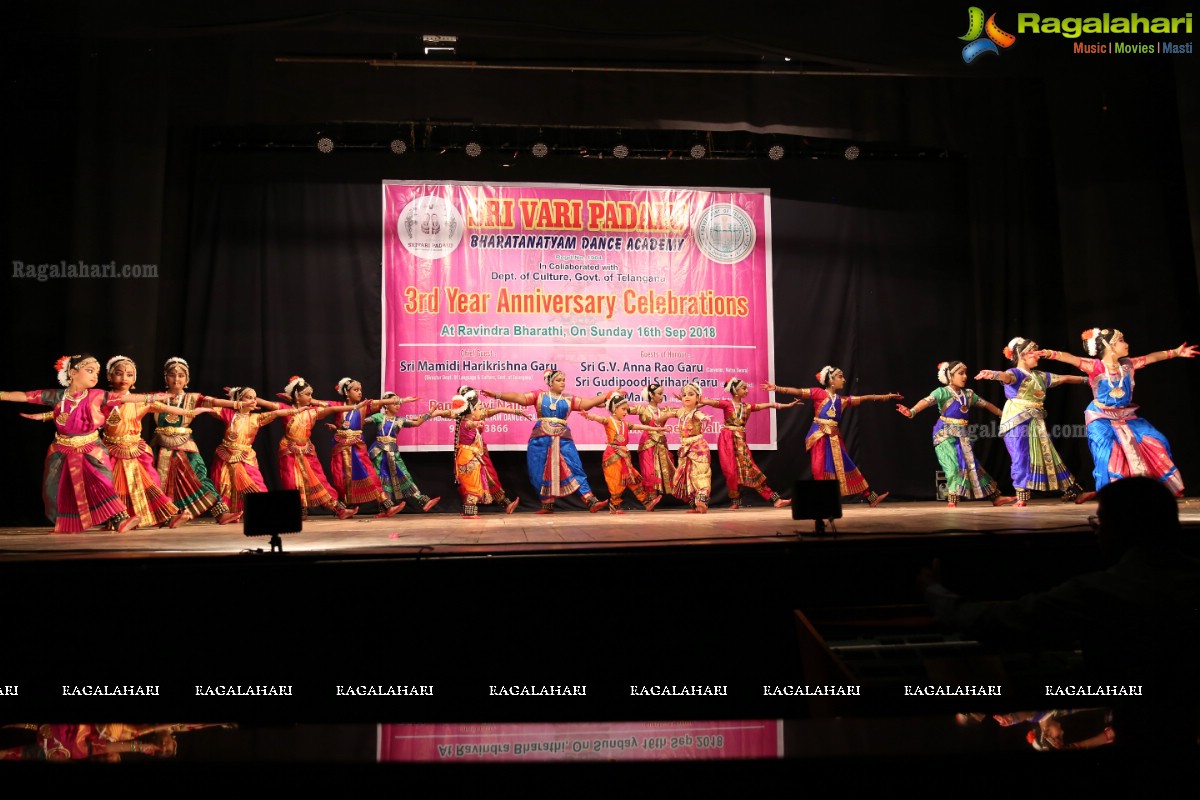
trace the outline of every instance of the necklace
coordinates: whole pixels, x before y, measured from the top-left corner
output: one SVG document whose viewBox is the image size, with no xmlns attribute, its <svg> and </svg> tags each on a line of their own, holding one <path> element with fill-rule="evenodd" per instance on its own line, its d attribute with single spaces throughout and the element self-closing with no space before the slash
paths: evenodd
<svg viewBox="0 0 1200 800">
<path fill-rule="evenodd" d="M 60 412 L 55 418 L 56 423 L 60 425 L 66 425 L 71 413 L 77 408 L 79 404 L 87 395 L 86 388 L 77 395 L 73 397 L 67 393 L 64 393 Z M 73 407 L 68 407 L 68 402 L 74 403 Z"/>
<path fill-rule="evenodd" d="M 958 390 L 950 389 L 953 396 L 958 402 L 960 410 L 966 412 L 969 407 L 969 398 L 965 390 Z"/>
<path fill-rule="evenodd" d="M 1108 384 L 1110 397 L 1119 399 L 1125 396 L 1123 385 L 1125 374 L 1124 366 L 1118 362 L 1117 367 L 1118 381 L 1114 384 L 1112 377 L 1112 371 L 1107 363 L 1105 366 L 1105 379 Z"/>
<path fill-rule="evenodd" d="M 185 394 L 181 393 L 179 395 L 168 398 L 167 404 L 171 406 L 184 407 Z M 167 423 L 174 425 L 181 421 L 181 417 L 177 414 L 169 413 L 164 418 Z"/>
</svg>

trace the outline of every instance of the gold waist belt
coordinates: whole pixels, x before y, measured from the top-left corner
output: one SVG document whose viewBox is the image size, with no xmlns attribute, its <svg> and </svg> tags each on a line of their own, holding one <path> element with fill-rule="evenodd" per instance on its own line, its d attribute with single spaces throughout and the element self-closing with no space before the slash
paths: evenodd
<svg viewBox="0 0 1200 800">
<path fill-rule="evenodd" d="M 224 439 L 221 446 L 234 451 L 244 452 L 252 450 L 252 445 L 244 444 L 227 440 Z"/>
<path fill-rule="evenodd" d="M 103 438 L 106 444 L 119 446 L 124 445 L 129 445 L 137 443 L 141 439 L 140 435 L 134 434 L 128 434 L 130 435 L 125 435 L 113 437 L 106 435 Z"/>
<path fill-rule="evenodd" d="M 745 431 L 745 426 L 740 426 L 725 424 L 723 429 L 734 431 Z"/>
<path fill-rule="evenodd" d="M 951 425 L 964 426 L 968 424 L 968 420 L 952 418 L 950 418 L 943 416 L 938 417 L 945 423 Z"/>
<path fill-rule="evenodd" d="M 376 436 L 375 439 L 376 442 L 387 443 L 394 443 L 396 440 L 396 438 L 391 436 Z"/>
<path fill-rule="evenodd" d="M 155 432 L 166 435 L 189 435 L 192 433 L 192 429 L 188 427 L 158 427 Z"/>
<path fill-rule="evenodd" d="M 99 436 L 99 431 L 94 431 L 88 434 L 72 436 L 66 436 L 56 433 L 55 438 L 56 444 L 67 447 L 80 448 L 98 440 Z"/>
<path fill-rule="evenodd" d="M 362 438 L 362 432 L 355 430 L 339 430 L 335 432 L 335 438 L 350 441 L 358 440 Z"/>
</svg>

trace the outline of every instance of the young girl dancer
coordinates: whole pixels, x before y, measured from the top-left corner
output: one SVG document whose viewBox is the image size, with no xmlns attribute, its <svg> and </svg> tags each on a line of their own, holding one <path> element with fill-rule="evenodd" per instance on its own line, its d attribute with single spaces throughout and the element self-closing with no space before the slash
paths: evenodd
<svg viewBox="0 0 1200 800">
<path fill-rule="evenodd" d="M 754 404 L 742 402 L 749 391 L 749 385 L 741 379 L 731 378 L 723 386 L 733 399 L 713 400 L 701 397 L 700 403 L 721 409 L 724 413 L 724 424 L 718 439 L 719 462 L 727 484 L 731 502 L 731 508 L 735 510 L 741 507 L 741 486 L 753 489 L 777 508 L 789 505 L 791 501 L 783 499 L 767 485 L 765 476 L 756 464 L 746 441 L 746 426 L 751 413 L 766 409 L 780 409 L 794 406 L 800 403 L 799 399 L 787 404 L 773 402 Z"/>
<path fill-rule="evenodd" d="M 343 506 L 376 501 L 380 506 L 379 517 L 390 517 L 402 510 L 406 502 L 401 498 L 397 503 L 383 488 L 379 476 L 372 466 L 362 434 L 363 414 L 376 412 L 383 408 L 415 401 L 416 397 L 400 398 L 394 395 L 386 400 L 363 400 L 362 383 L 346 376 L 334 386 L 351 410 L 340 413 L 338 424 L 329 426 L 335 430 L 331 460 L 332 484 L 338 488 Z"/>
<path fill-rule="evenodd" d="M 904 398 L 900 394 L 892 393 L 880 395 L 844 396 L 837 393 L 845 386 L 846 378 L 842 370 L 827 365 L 815 376 L 821 386 L 812 388 L 781 387 L 771 383 L 762 383 L 762 389 L 794 395 L 814 402 L 814 419 L 807 436 L 805 444 L 810 456 L 814 480 L 837 479 L 843 496 L 861 495 L 871 507 L 875 507 L 887 497 L 889 492 L 877 493 L 871 490 L 866 480 L 849 456 L 840 432 L 840 421 L 845 410 L 869 401 L 885 402 Z"/>
<path fill-rule="evenodd" d="M 661 500 L 662 494 L 649 495 L 643 487 L 642 477 L 634 467 L 628 448 L 628 430 L 638 430 L 661 434 L 665 432 L 665 428 L 626 423 L 625 419 L 630 409 L 627 398 L 621 394 L 614 394 L 604 403 L 611 416 L 604 416 L 583 412 L 582 416 L 591 421 L 604 425 L 608 444 L 603 454 L 602 468 L 610 492 L 609 511 L 614 514 L 626 513 L 620 508 L 624 491 L 628 488 L 645 507 L 646 511 L 652 511 Z"/>
<path fill-rule="evenodd" d="M 1092 328 L 1083 332 L 1081 338 L 1090 358 L 1079 358 L 1071 354 L 1054 350 L 1037 350 L 1034 355 L 1070 364 L 1084 372 L 1093 391 L 1094 398 L 1085 411 L 1089 446 L 1094 460 L 1094 477 L 1096 490 L 1121 477 L 1144 476 L 1160 479 L 1176 496 L 1183 496 L 1184 484 L 1174 462 L 1165 436 L 1145 420 L 1137 416 L 1138 405 L 1131 404 L 1136 371 L 1150 364 L 1177 357 L 1192 358 L 1197 355 L 1197 346 L 1185 343 L 1174 349 L 1159 351 L 1146 356 L 1130 358 L 1128 345 L 1120 330 Z"/>
<path fill-rule="evenodd" d="M 185 391 L 190 380 L 190 367 L 187 361 L 179 357 L 170 357 L 163 365 L 166 394 L 162 401 L 167 407 L 154 416 L 156 427 L 153 441 L 155 464 L 165 493 L 173 498 L 177 507 L 188 510 L 195 518 L 208 511 L 221 525 L 235 522 L 241 517 L 226 506 L 209 477 L 207 468 L 192 437 L 192 429 L 187 423 L 198 409 L 237 407 L 232 401 Z"/>
<path fill-rule="evenodd" d="M 675 464 L 664 433 L 653 430 L 648 430 L 640 439 L 638 450 L 638 460 L 644 489 L 651 498 L 661 498 L 664 492 L 670 492 L 674 480 Z M 637 414 L 641 424 L 650 428 L 661 427 L 670 419 L 678 416 L 678 408 L 665 408 L 660 405 L 665 395 L 660 384 L 651 383 L 642 392 L 644 405 L 630 406 L 630 412 Z"/>
<path fill-rule="evenodd" d="M 155 468 L 150 448 L 141 436 L 142 418 L 154 411 L 164 412 L 171 410 L 161 402 L 136 402 L 129 394 L 137 380 L 136 364 L 127 356 L 117 355 L 108 361 L 106 367 L 111 388 L 110 400 L 114 403 L 106 420 L 103 432 L 103 439 L 113 460 L 114 487 L 126 506 L 141 518 L 142 523 L 164 525 L 175 528 L 193 517 L 186 508 L 180 510 L 162 488 L 160 476 Z M 179 413 L 181 417 L 189 420 L 199 413 L 211 413 L 212 409 L 201 408 Z"/>
<path fill-rule="evenodd" d="M 227 390 L 229 399 L 235 407 L 223 407 L 219 413 L 226 425 L 223 440 L 216 450 L 213 472 L 213 482 L 225 506 L 240 518 L 244 510 L 243 499 L 246 494 L 267 491 L 258 463 L 253 443 L 261 427 L 281 417 L 289 417 L 298 413 L 298 409 L 284 408 L 262 413 L 250 413 L 249 409 L 258 405 L 257 391 L 250 387 L 232 387 Z"/>
<path fill-rule="evenodd" d="M 939 409 L 940 415 L 933 429 L 933 442 L 937 458 L 947 481 L 947 505 L 953 509 L 961 497 L 988 498 L 995 507 L 1013 503 L 1015 498 L 1001 496 L 991 477 L 976 461 L 968 429 L 969 408 L 977 405 L 996 415 L 1001 416 L 1001 410 L 966 388 L 968 369 L 962 361 L 951 361 L 938 364 L 937 376 L 943 386 L 936 389 L 910 409 L 902 405 L 895 406 L 900 413 L 911 419 L 918 413 L 931 406 Z"/>
<path fill-rule="evenodd" d="M 712 419 L 699 410 L 702 394 L 699 386 L 694 383 L 687 383 L 678 399 L 683 403 L 678 415 L 680 423 L 680 445 L 672 492 L 678 498 L 692 505 L 688 513 L 707 513 L 711 489 L 711 468 L 709 446 L 703 435 L 705 424 Z"/>
<path fill-rule="evenodd" d="M 61 357 L 55 364 L 58 380 L 63 389 L 20 392 L 0 392 L 0 400 L 53 406 L 52 417 L 56 430 L 55 440 L 48 450 L 43 481 L 43 495 L 47 517 L 54 525 L 54 533 L 78 533 L 109 522 L 120 533 L 138 526 L 140 518 L 130 515 L 114 489 L 110 455 L 101 442 L 99 432 L 111 408 L 106 391 L 95 388 L 101 367 L 96 358 L 87 353 Z"/>
<path fill-rule="evenodd" d="M 995 380 L 1004 383 L 1006 402 L 1002 411 L 999 433 L 1003 438 L 1012 462 L 1011 475 L 1017 498 L 1016 507 L 1026 507 L 1033 491 L 1062 491 L 1064 501 L 1087 502 L 1095 493 L 1085 493 L 1061 459 L 1050 438 L 1045 423 L 1044 399 L 1048 389 L 1065 384 L 1082 384 L 1086 380 L 1080 376 L 1066 376 L 1038 370 L 1037 344 L 1031 340 L 1016 336 L 1003 350 L 1013 367 L 1003 372 L 983 370 L 976 376 L 976 380 Z"/>
<path fill-rule="evenodd" d="M 377 426 L 377 433 L 368 453 L 381 482 L 383 490 L 394 503 L 402 504 L 408 499 L 413 499 L 423 512 L 429 512 L 439 503 L 440 497 L 431 498 L 420 491 L 411 476 L 399 452 L 396 436 L 401 429 L 420 426 L 433 417 L 433 412 L 414 417 L 398 417 L 395 412 L 395 405 L 385 402 L 394 398 L 401 402 L 395 393 L 388 391 L 381 396 L 382 410 L 366 419 Z"/>
<path fill-rule="evenodd" d="M 551 369 L 544 373 L 547 391 L 535 390 L 523 393 L 480 390 L 483 395 L 516 404 L 535 407 L 538 418 L 531 432 L 527 453 L 527 462 L 531 482 L 541 498 L 541 508 L 538 513 L 553 513 L 555 499 L 579 491 L 589 511 L 594 513 L 604 508 L 608 501 L 597 499 L 592 492 L 566 421 L 572 411 L 587 411 L 606 401 L 606 394 L 584 399 L 565 393 L 566 378 L 563 372 Z"/>
<path fill-rule="evenodd" d="M 293 376 L 283 390 L 290 399 L 294 412 L 285 422 L 285 435 L 280 442 L 278 454 L 280 477 L 283 488 L 301 490 L 302 518 L 307 519 L 309 509 L 315 506 L 322 506 L 335 513 L 340 520 L 349 519 L 357 513 L 357 507 L 349 510 L 329 483 L 317 458 L 316 450 L 311 441 L 312 430 L 317 421 L 338 412 L 355 410 L 353 405 L 323 405 L 319 407 L 314 404 L 312 386 L 299 376 Z M 280 409 L 279 404 L 259 399 L 258 406 L 274 411 Z"/>
<path fill-rule="evenodd" d="M 455 477 L 463 503 L 463 518 L 470 519 L 478 517 L 478 504 L 496 504 L 504 507 L 506 514 L 513 514 L 519 503 L 519 499 L 508 499 L 500 483 L 483 439 L 483 430 L 487 419 L 498 414 L 510 414 L 528 419 L 529 415 L 524 412 L 501 407 L 485 408 L 479 404 L 479 393 L 470 387 L 462 386 L 459 394 L 452 398 L 450 410 L 433 412 L 431 416 L 448 416 L 455 421 L 454 437 L 455 447 Z"/>
</svg>

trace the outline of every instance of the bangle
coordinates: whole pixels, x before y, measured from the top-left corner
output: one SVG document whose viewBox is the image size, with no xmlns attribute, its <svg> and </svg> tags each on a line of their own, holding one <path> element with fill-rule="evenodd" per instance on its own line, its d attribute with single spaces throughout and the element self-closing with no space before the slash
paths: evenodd
<svg viewBox="0 0 1200 800">
<path fill-rule="evenodd" d="M 1174 350 L 1168 350 L 1166 351 L 1168 359 L 1177 357 L 1178 353 Z"/>
</svg>

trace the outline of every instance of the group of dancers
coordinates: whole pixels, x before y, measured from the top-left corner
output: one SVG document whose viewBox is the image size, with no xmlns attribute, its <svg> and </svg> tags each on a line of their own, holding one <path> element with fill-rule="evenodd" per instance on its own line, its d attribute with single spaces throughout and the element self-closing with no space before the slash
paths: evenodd
<svg viewBox="0 0 1200 800">
<path fill-rule="evenodd" d="M 1177 357 L 1194 358 L 1198 348 L 1185 343 L 1176 348 L 1132 358 L 1121 330 L 1090 328 L 1080 336 L 1089 359 L 1043 348 L 1030 339 L 1015 336 L 1003 350 L 1011 368 L 1003 371 L 983 370 L 974 379 L 1002 381 L 1006 400 L 1003 411 L 966 388 L 968 367 L 959 360 L 938 364 L 939 387 L 911 408 L 898 404 L 897 411 L 910 418 L 930 406 L 940 411 L 932 436 L 939 464 L 947 479 L 947 503 L 953 508 L 961 498 L 987 498 L 995 505 L 1026 506 L 1035 491 L 1061 492 L 1064 501 L 1086 502 L 1111 481 L 1134 475 L 1159 479 L 1178 497 L 1185 490 L 1165 437 L 1147 421 L 1137 416 L 1138 406 L 1132 403 L 1135 372 L 1149 364 Z M 1061 459 L 1046 429 L 1044 401 L 1047 390 L 1060 385 L 1089 383 L 1094 397 L 1084 413 L 1089 447 L 1093 457 L 1095 491 L 1085 491 Z M 967 419 L 970 407 L 979 406 L 1000 418 L 999 432 L 1010 455 L 1015 498 L 1002 496 L 994 481 L 975 460 Z M 1083 376 L 1060 375 L 1037 369 L 1042 357 L 1063 362 L 1082 370 Z"/>
<path fill-rule="evenodd" d="M 98 526 L 121 533 L 143 525 L 175 527 L 206 513 L 222 525 L 240 521 L 246 494 L 267 491 L 253 444 L 260 428 L 280 418 L 286 427 L 277 453 L 282 487 L 299 490 L 305 518 L 310 508 L 323 506 L 345 520 L 359 511 L 346 503 L 377 502 L 381 518 L 395 515 L 410 499 L 428 512 L 441 500 L 421 493 L 397 452 L 395 431 L 421 424 L 432 416 L 399 418 L 395 406 L 416 400 L 388 393 L 378 400 L 363 400 L 361 382 L 345 377 L 335 387 L 343 402 L 314 401 L 312 387 L 300 376 L 290 378 L 278 403 L 263 400 L 252 387 L 231 387 L 223 399 L 187 391 L 191 369 L 185 359 L 173 357 L 164 362 L 165 393 L 133 394 L 138 369 L 131 358 L 116 355 L 105 364 L 110 390 L 96 389 L 101 369 L 99 361 L 88 353 L 62 357 L 56 364 L 61 389 L 0 393 L 1 400 L 52 406 L 51 412 L 22 416 L 54 423 L 57 432 L 46 458 L 42 488 L 46 511 L 56 533 L 78 533 Z M 210 473 L 192 437 L 191 420 L 204 413 L 218 415 L 226 427 Z M 327 478 L 311 439 L 316 422 L 335 414 L 332 482 Z M 379 433 L 369 451 L 362 436 L 363 419 L 377 423 Z M 154 412 L 153 449 L 141 436 L 141 419 Z"/>
<path fill-rule="evenodd" d="M 421 493 L 399 454 L 397 432 L 438 417 L 453 423 L 454 471 L 466 518 L 478 517 L 480 505 L 498 505 L 511 515 L 520 503 L 505 493 L 483 438 L 487 418 L 505 413 L 534 421 L 526 456 L 530 480 L 541 501 L 538 513 L 553 513 L 556 499 L 578 492 L 588 510 L 622 514 L 626 489 L 650 512 L 668 493 L 690 505 L 689 514 L 708 511 L 712 477 L 705 405 L 723 412 L 717 452 L 733 509 L 742 506 L 742 488 L 755 491 L 777 508 L 790 503 L 769 487 L 746 442 L 746 425 L 753 412 L 794 407 L 804 398 L 814 403 L 814 419 L 805 441 L 815 480 L 837 480 L 843 497 L 858 495 L 873 508 L 889 494 L 872 490 L 848 453 L 839 428 L 844 411 L 862 403 L 903 400 L 900 394 L 841 395 L 847 379 L 842 370 L 827 365 L 816 375 L 818 386 L 803 389 L 762 383 L 766 391 L 795 396 L 793 402 L 746 403 L 750 385 L 736 377 L 724 383 L 727 399 L 706 398 L 694 382 L 681 387 L 678 407 L 667 406 L 661 385 L 646 385 L 639 404 L 617 390 L 585 399 L 565 393 L 566 375 L 557 369 L 545 372 L 545 387 L 516 393 L 461 386 L 448 406 L 416 416 L 399 416 L 397 407 L 418 400 L 386 391 L 379 400 L 364 399 L 361 381 L 343 377 L 334 388 L 341 401 L 315 401 L 311 384 L 293 375 L 276 402 L 264 400 L 250 387 L 231 387 L 223 399 L 187 391 L 191 371 L 186 360 L 173 356 L 164 363 L 164 393 L 132 394 L 138 371 L 131 358 L 116 355 L 105 364 L 110 390 L 96 389 L 101 367 L 97 358 L 81 353 L 58 360 L 59 390 L 0 392 L 0 400 L 52 406 L 53 411 L 22 416 L 53 422 L 57 432 L 46 459 L 43 487 L 46 510 L 55 532 L 76 533 L 98 526 L 121 532 L 143 525 L 176 526 L 207 512 L 221 525 L 240 520 L 245 495 L 266 490 L 253 445 L 260 428 L 280 418 L 286 427 L 277 453 L 282 487 L 299 491 L 304 512 L 320 505 L 345 520 L 355 515 L 360 505 L 375 502 L 380 517 L 392 517 L 411 502 L 427 513 L 441 500 Z M 910 418 L 932 406 L 940 413 L 933 429 L 933 446 L 947 481 L 948 506 L 968 497 L 1024 507 L 1034 492 L 1060 492 L 1065 500 L 1083 502 L 1091 498 L 1060 459 L 1046 428 L 1044 402 L 1047 389 L 1070 383 L 1089 383 L 1094 393 L 1085 415 L 1096 490 L 1123 476 L 1142 475 L 1160 479 L 1178 496 L 1184 489 L 1165 437 L 1137 414 L 1132 401 L 1135 371 L 1160 360 L 1196 357 L 1197 347 L 1186 344 L 1133 359 L 1120 330 L 1092 328 L 1081 336 L 1089 358 L 1044 348 L 1019 336 L 1004 348 L 1010 369 L 979 372 L 974 379 L 1002 381 L 1007 401 L 1002 411 L 967 388 L 969 369 L 959 360 L 938 364 L 939 387 L 910 408 L 898 403 L 896 410 Z M 1015 497 L 1004 497 L 975 457 L 968 419 L 974 405 L 1000 417 L 1000 431 L 1011 457 Z M 605 428 L 607 444 L 601 462 L 610 497 L 599 500 L 592 491 L 567 422 L 572 411 Z M 226 427 L 210 476 L 192 436 L 191 420 L 200 414 L 218 415 Z M 328 479 L 311 440 L 317 422 L 335 415 L 333 456 Z M 1044 357 L 1077 367 L 1084 376 L 1064 376 L 1036 369 Z M 678 420 L 679 448 L 672 457 L 664 425 Z M 153 449 L 141 436 L 141 419 L 154 413 Z M 362 438 L 365 421 L 378 426 L 370 449 Z M 630 451 L 629 432 L 642 432 L 636 462 Z M 512 405 L 484 407 L 480 397 L 489 397 Z M 602 404 L 608 415 L 590 413 Z"/>
</svg>

